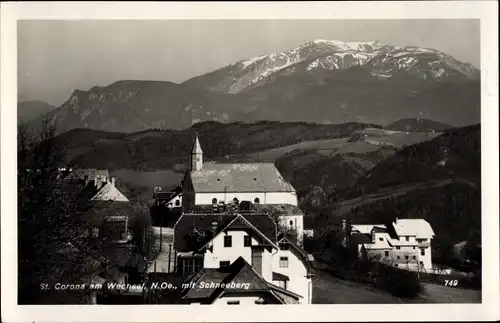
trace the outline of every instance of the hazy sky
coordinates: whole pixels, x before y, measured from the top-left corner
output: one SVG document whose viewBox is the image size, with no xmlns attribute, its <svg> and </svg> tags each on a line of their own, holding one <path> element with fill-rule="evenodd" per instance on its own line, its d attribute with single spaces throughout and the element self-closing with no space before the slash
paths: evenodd
<svg viewBox="0 0 500 323">
<path fill-rule="evenodd" d="M 18 21 L 18 82 L 19 100 L 41 100 L 56 105 L 62 104 L 70 95 L 74 89 L 87 90 L 96 85 L 104 86 L 118 80 L 131 79 L 181 82 L 195 76 L 206 73 L 239 60 L 268 53 L 286 50 L 315 39 L 325 39 L 349 41 L 366 41 L 377 40 L 383 43 L 402 46 L 419 46 L 437 49 L 451 55 L 460 60 L 479 66 L 480 60 L 479 20 L 432 20 L 184 20 L 82 21 Z"/>
</svg>

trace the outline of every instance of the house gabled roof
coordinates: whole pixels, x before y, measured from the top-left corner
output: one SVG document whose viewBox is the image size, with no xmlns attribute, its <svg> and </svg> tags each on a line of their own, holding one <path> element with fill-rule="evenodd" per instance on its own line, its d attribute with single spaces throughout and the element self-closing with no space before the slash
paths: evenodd
<svg viewBox="0 0 500 323">
<path fill-rule="evenodd" d="M 237 214 L 215 213 L 184 213 L 178 220 L 174 226 L 174 248 L 179 252 L 193 252 L 198 250 L 208 243 L 212 238 L 237 218 Z M 275 246 L 276 242 L 276 225 L 269 215 L 265 214 L 254 213 L 250 214 L 240 214 L 245 219 L 238 222 L 233 223 L 233 229 L 237 225 L 244 229 L 253 230 L 257 230 L 262 235 L 264 240 L 270 240 Z"/>
<path fill-rule="evenodd" d="M 98 191 L 91 199 L 92 200 L 108 201 L 127 202 L 130 200 L 114 186 L 112 183 L 108 182 L 106 184 L 101 187 Z"/>
<path fill-rule="evenodd" d="M 198 251 L 203 249 L 214 239 L 221 233 L 229 229 L 250 229 L 259 236 L 271 246 L 277 249 L 279 248 L 276 244 L 275 239 L 273 239 L 273 236 L 268 236 L 262 232 L 244 216 L 241 214 L 236 214 L 231 221 L 224 226 L 221 226 L 219 230 L 216 231 L 212 238 L 205 243 Z M 256 216 L 246 216 L 250 219 L 256 219 Z M 260 226 L 260 229 L 267 229 L 263 226 Z M 265 217 L 265 215 L 260 215 L 261 218 Z M 261 223 L 253 221 L 255 223 Z M 269 229 L 265 231 L 270 231 Z"/>
<path fill-rule="evenodd" d="M 204 164 L 201 169 L 189 172 L 195 193 L 206 192 L 294 192 L 295 190 L 290 183 L 285 180 L 273 163 L 236 163 L 234 164 L 215 163 L 211 164 Z"/>
<path fill-rule="evenodd" d="M 274 293 L 273 289 L 280 288 L 265 281 L 262 276 L 257 273 L 241 256 L 230 265 L 231 266 L 216 269 L 212 268 L 203 268 L 185 283 L 192 283 L 181 291 L 181 297 L 185 300 L 195 300 L 206 303 L 211 303 L 228 291 L 227 284 L 234 283 L 237 287 L 237 284 L 249 284 L 247 289 L 243 285 L 239 285 L 243 288 L 230 288 L 230 292 L 240 292 L 244 293 L 261 292 L 268 293 L 274 297 L 278 302 L 283 303 L 283 299 Z M 286 294 L 297 299 L 301 296 L 294 293 L 289 292 Z M 204 283 L 204 287 L 200 286 Z M 208 283 L 208 289 L 206 286 Z"/>
<path fill-rule="evenodd" d="M 180 186 L 178 186 L 173 189 L 169 191 L 162 191 L 154 193 L 154 197 L 155 199 L 164 200 L 168 202 L 176 197 L 182 193 L 182 187 Z"/>
<path fill-rule="evenodd" d="M 430 224 L 426 220 L 422 219 L 397 219 L 396 222 L 393 222 L 392 225 L 395 231 L 398 236 L 413 236 L 430 238 L 434 236 L 435 234 Z"/>
</svg>

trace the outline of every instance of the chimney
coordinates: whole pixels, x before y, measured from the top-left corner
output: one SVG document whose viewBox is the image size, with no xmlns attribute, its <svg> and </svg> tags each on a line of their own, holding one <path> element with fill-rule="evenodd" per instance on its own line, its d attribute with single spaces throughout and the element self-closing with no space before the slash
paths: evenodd
<svg viewBox="0 0 500 323">
<path fill-rule="evenodd" d="M 396 225 L 398 221 L 398 217 L 396 217 L 394 221 L 394 222 Z"/>
<path fill-rule="evenodd" d="M 341 230 L 344 230 L 342 231 L 346 230 L 347 226 L 346 223 L 346 219 L 342 219 L 341 222 Z"/>
<path fill-rule="evenodd" d="M 99 175 L 95 176 L 95 185 L 97 189 L 100 189 L 101 187 L 101 179 Z"/>
<path fill-rule="evenodd" d="M 84 176 L 85 185 L 86 187 L 89 183 L 89 176 L 87 175 Z"/>
<path fill-rule="evenodd" d="M 212 232 L 214 235 L 217 230 L 218 223 L 214 221 L 213 223 L 212 221 Z"/>
<path fill-rule="evenodd" d="M 115 177 L 111 177 L 110 180 L 111 185 L 114 186 L 115 186 L 116 178 Z"/>
<path fill-rule="evenodd" d="M 262 275 L 262 252 L 263 252 L 262 248 L 257 247 L 253 247 L 252 250 L 252 262 L 251 264 L 253 269 L 260 275 Z"/>
</svg>

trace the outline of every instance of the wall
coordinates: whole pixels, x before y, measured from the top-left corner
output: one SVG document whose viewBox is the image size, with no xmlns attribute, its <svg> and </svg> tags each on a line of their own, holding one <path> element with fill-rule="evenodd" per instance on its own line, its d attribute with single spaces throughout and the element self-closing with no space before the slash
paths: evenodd
<svg viewBox="0 0 500 323">
<path fill-rule="evenodd" d="M 280 273 L 288 276 L 290 279 L 287 284 L 287 289 L 304 297 L 298 301 L 304 304 L 311 304 L 311 298 L 310 283 L 311 279 L 306 277 L 308 273 L 305 265 L 301 259 L 299 254 L 293 249 L 288 250 L 280 250 L 273 255 L 272 263 L 274 272 Z M 279 264 L 280 260 L 280 257 L 288 257 L 288 268 L 280 268 Z"/>
<path fill-rule="evenodd" d="M 296 230 L 298 234 L 298 240 L 300 245 L 301 243 L 302 245 L 304 232 L 303 227 L 303 216 L 301 215 L 297 215 L 295 216 L 281 216 L 279 217 L 280 221 L 280 225 L 285 227 L 288 228 Z M 289 223 L 292 222 L 292 224 Z"/>
<path fill-rule="evenodd" d="M 178 195 L 175 198 L 168 202 L 167 207 L 169 208 L 173 208 L 182 207 L 182 193 Z M 177 202 L 178 200 L 178 205 L 176 204 Z"/>
<path fill-rule="evenodd" d="M 244 237 L 248 233 L 242 230 L 229 230 L 226 235 L 232 236 L 232 247 L 224 247 L 224 239 L 225 233 L 219 234 L 211 243 L 213 246 L 213 251 L 207 250 L 204 256 L 204 268 L 219 268 L 219 261 L 230 261 L 231 263 L 241 256 L 252 266 L 252 254 L 251 247 L 244 247 Z M 265 280 L 270 281 L 272 280 L 272 255 L 270 250 L 264 248 L 262 255 L 262 276 Z M 257 246 L 259 243 L 255 236 L 252 236 L 252 245 Z"/>
<path fill-rule="evenodd" d="M 238 301 L 241 303 L 238 305 L 256 305 L 255 301 L 256 301 L 260 298 L 262 298 L 270 304 L 277 302 L 265 293 L 258 293 L 254 292 L 252 293 L 240 293 L 228 294 L 224 295 L 220 298 L 216 299 L 212 304 L 223 305 L 228 305 L 227 302 L 230 301 Z"/>
<path fill-rule="evenodd" d="M 295 192 L 221 192 L 215 193 L 210 192 L 208 193 L 196 193 L 195 198 L 195 205 L 201 205 L 212 204 L 212 199 L 216 198 L 218 202 L 222 201 L 226 204 L 232 202 L 235 197 L 240 201 L 249 201 L 254 203 L 255 198 L 259 198 L 261 204 L 289 204 L 297 206 L 298 204 L 297 197 Z"/>
</svg>

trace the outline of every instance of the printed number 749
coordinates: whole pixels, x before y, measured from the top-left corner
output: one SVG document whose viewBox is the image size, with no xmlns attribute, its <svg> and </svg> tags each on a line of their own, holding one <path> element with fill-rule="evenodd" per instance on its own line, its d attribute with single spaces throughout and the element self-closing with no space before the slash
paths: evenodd
<svg viewBox="0 0 500 323">
<path fill-rule="evenodd" d="M 449 286 L 453 287 L 458 286 L 458 280 L 445 280 L 444 282 L 446 283 L 443 285 L 448 286 Z"/>
</svg>

